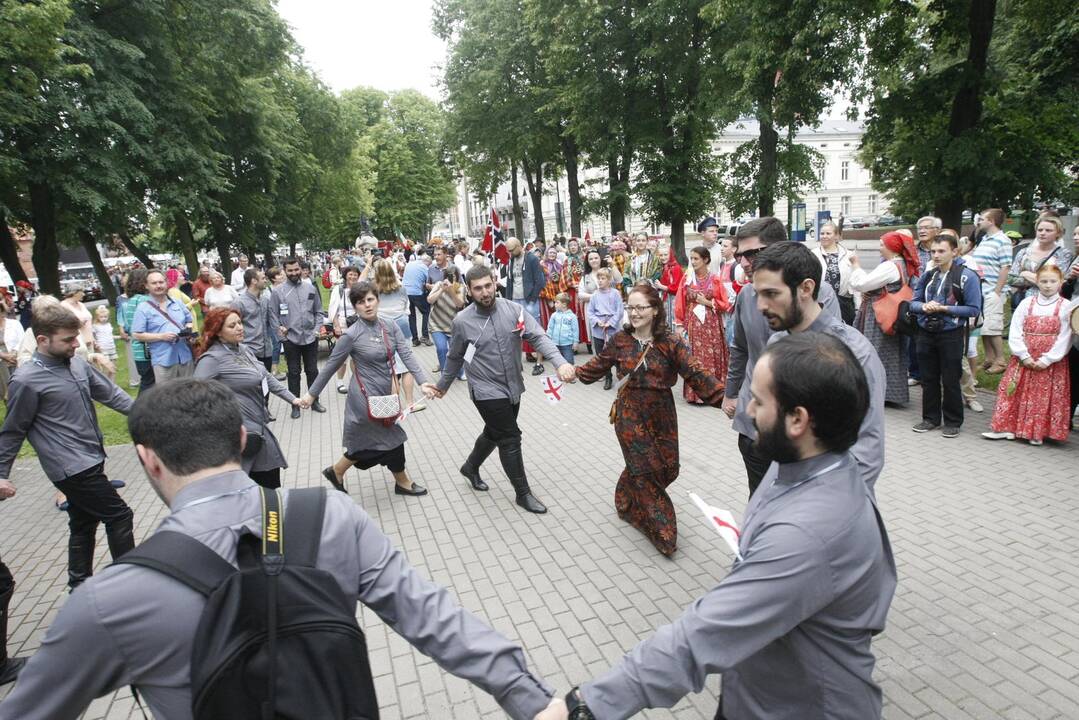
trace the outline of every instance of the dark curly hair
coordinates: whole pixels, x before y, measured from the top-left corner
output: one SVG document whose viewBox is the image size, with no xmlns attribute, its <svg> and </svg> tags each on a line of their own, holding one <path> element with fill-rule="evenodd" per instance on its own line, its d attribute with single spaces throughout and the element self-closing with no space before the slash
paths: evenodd
<svg viewBox="0 0 1079 720">
<path fill-rule="evenodd" d="M 627 302 L 630 295 L 635 294 L 643 295 L 655 312 L 652 324 L 652 334 L 654 339 L 658 340 L 668 335 L 669 331 L 666 321 L 666 309 L 658 291 L 646 281 L 642 281 L 631 287 L 627 294 Z M 627 333 L 632 334 L 634 328 L 628 321 L 622 328 Z"/>
</svg>

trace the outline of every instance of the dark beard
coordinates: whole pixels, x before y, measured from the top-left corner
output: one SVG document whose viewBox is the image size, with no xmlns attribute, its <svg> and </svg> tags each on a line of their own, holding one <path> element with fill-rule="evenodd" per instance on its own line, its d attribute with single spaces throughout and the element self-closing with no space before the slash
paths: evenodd
<svg viewBox="0 0 1079 720">
<path fill-rule="evenodd" d="M 757 437 L 753 447 L 765 458 L 770 461 L 774 461 L 782 464 L 797 462 L 800 457 L 797 449 L 785 432 L 780 418 L 770 427 L 762 430 L 754 421 L 754 425 L 757 430 Z"/>
</svg>

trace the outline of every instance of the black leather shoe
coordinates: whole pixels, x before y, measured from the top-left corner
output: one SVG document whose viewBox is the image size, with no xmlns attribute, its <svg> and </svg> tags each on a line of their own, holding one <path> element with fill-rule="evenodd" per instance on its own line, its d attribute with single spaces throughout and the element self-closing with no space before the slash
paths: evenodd
<svg viewBox="0 0 1079 720">
<path fill-rule="evenodd" d="M 422 496 L 428 494 L 428 490 L 422 486 L 414 482 L 413 481 L 411 489 L 407 489 L 399 485 L 395 484 L 395 494 L 399 495 L 414 496 Z"/>
<path fill-rule="evenodd" d="M 344 493 L 347 493 L 347 489 L 343 481 L 338 479 L 334 471 L 332 466 L 324 469 L 322 472 L 323 477 L 337 490 Z"/>
<path fill-rule="evenodd" d="M 267 422 L 274 422 L 277 420 L 276 416 L 271 413 L 267 412 Z"/>
<path fill-rule="evenodd" d="M 605 377 L 603 385 L 603 389 L 606 391 L 611 389 L 613 385 L 613 381 L 611 377 Z"/>
<path fill-rule="evenodd" d="M 536 364 L 533 369 L 531 375 L 536 376 L 543 374 L 544 370 L 544 366 L 541 364 Z"/>
<path fill-rule="evenodd" d="M 325 413 L 327 409 L 323 406 L 317 401 L 312 404 L 311 408 L 314 412 L 321 413 Z"/>
<path fill-rule="evenodd" d="M 468 479 L 473 489 L 480 491 L 488 491 L 489 487 L 480 476 L 478 470 L 470 467 L 467 463 L 460 468 L 461 474 Z"/>
<path fill-rule="evenodd" d="M 518 494 L 516 498 L 516 503 L 526 511 L 537 514 L 543 514 L 547 512 L 547 508 L 528 491 L 523 494 Z"/>
<path fill-rule="evenodd" d="M 8 684 L 16 680 L 20 672 L 28 659 L 27 657 L 9 657 L 6 662 L 0 670 L 0 685 Z"/>
<path fill-rule="evenodd" d="M 291 419 L 299 419 L 301 415 L 301 411 L 299 407 L 293 406 L 291 413 Z"/>
</svg>

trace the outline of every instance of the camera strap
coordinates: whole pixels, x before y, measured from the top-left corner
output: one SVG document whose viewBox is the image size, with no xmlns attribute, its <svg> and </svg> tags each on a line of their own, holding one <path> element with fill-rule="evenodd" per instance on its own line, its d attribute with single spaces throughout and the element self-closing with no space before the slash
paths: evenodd
<svg viewBox="0 0 1079 720">
<path fill-rule="evenodd" d="M 178 323 L 166 312 L 151 299 L 147 303 L 156 310 L 160 314 L 179 329 L 184 330 L 184 326 Z M 167 299 L 166 304 L 171 300 L 172 299 Z"/>
</svg>

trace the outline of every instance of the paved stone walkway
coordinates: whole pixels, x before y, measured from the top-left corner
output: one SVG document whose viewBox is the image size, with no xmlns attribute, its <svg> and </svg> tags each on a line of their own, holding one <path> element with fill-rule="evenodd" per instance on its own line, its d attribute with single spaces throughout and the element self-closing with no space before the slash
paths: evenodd
<svg viewBox="0 0 1079 720">
<path fill-rule="evenodd" d="M 463 384 L 407 421 L 409 471 L 432 492 L 417 500 L 392 494 L 393 479 L 387 471 L 349 472 L 350 495 L 370 513 L 424 573 L 454 590 L 461 603 L 525 646 L 533 669 L 562 691 L 601 672 L 726 575 L 731 559 L 685 495 L 689 490 L 740 515 L 745 503 L 746 482 L 733 431 L 718 410 L 678 405 L 683 470 L 671 493 L 680 518 L 680 548 L 673 560 L 665 559 L 613 512 L 613 486 L 623 462 L 606 414 L 613 395 L 597 386 L 571 386 L 562 405 L 549 405 L 531 377 L 521 413 L 526 463 L 535 492 L 552 510 L 546 517 L 520 512 L 495 457 L 483 468 L 493 490 L 475 494 L 456 471 L 481 425 Z M 899 567 L 900 581 L 887 629 L 875 644 L 887 718 L 1079 719 L 1079 439 L 1063 447 L 992 443 L 977 437 L 987 426 L 993 397 L 983 393 L 986 415 L 970 415 L 959 439 L 913 434 L 919 398 L 915 391 L 909 410 L 887 409 L 887 463 L 876 487 Z M 65 598 L 66 517 L 52 508 L 52 491 L 34 458 L 16 464 L 17 498 L 0 504 L 1 553 L 18 581 L 12 612 L 10 650 L 31 653 Z M 441 671 L 364 610 L 360 616 L 367 632 L 383 718 L 437 718 L 441 720 L 505 717 L 491 698 Z M 319 484 L 319 470 L 338 456 L 343 400 L 331 387 L 324 398 L 330 412 L 293 421 L 278 400 L 275 430 L 292 465 L 284 475 L 289 488 Z M 132 449 L 120 446 L 110 452 L 109 474 L 129 481 L 122 493 L 135 510 L 140 539 L 154 528 L 166 511 L 145 481 Z M 648 718 L 713 718 L 719 681 L 711 677 L 703 694 L 686 698 L 672 710 L 643 713 Z M 141 718 L 126 688 L 93 703 L 84 718 Z M 426 368 L 435 365 L 433 349 L 419 351 Z M 108 561 L 103 533 L 99 542 L 99 568 Z"/>
</svg>

